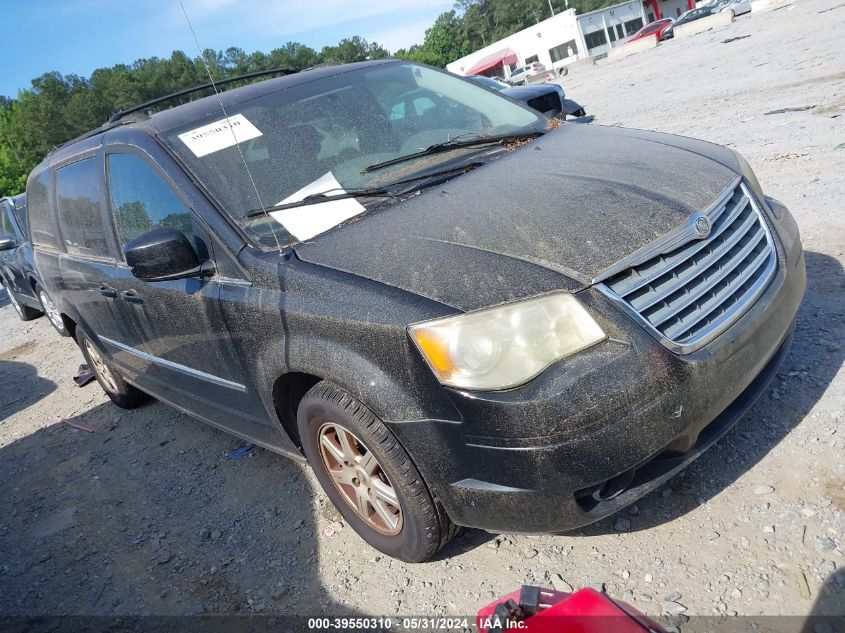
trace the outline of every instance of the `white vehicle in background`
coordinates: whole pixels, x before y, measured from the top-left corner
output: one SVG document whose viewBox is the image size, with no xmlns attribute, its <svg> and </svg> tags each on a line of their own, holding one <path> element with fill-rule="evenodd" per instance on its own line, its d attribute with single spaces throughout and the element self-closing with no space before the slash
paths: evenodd
<svg viewBox="0 0 845 633">
<path fill-rule="evenodd" d="M 539 62 L 533 62 L 521 67 L 517 68 L 512 71 L 506 82 L 514 86 L 537 81 L 543 81 L 547 72 L 545 65 Z"/>
<path fill-rule="evenodd" d="M 726 12 L 730 12 L 735 16 L 751 12 L 751 0 L 720 0 L 712 4 L 712 13 Z"/>
</svg>

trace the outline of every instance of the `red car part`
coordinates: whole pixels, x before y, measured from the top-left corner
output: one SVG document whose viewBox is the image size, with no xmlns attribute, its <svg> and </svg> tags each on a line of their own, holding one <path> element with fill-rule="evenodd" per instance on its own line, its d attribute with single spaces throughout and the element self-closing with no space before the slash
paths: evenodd
<svg viewBox="0 0 845 633">
<path fill-rule="evenodd" d="M 523 631 L 529 633 L 642 633 L 665 633 L 664 629 L 629 605 L 589 588 L 585 588 L 570 594 L 531 586 L 523 586 L 521 590 L 515 591 L 483 607 L 477 614 L 477 626 L 479 633 L 503 633 L 507 631 Z"/>
</svg>

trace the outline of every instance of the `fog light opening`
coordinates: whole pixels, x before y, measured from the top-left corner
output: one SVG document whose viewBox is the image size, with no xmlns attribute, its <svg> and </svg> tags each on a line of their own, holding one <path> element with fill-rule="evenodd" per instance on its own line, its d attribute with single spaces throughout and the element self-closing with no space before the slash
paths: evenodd
<svg viewBox="0 0 845 633">
<path fill-rule="evenodd" d="M 592 493 L 592 498 L 598 502 L 608 501 L 613 499 L 621 494 L 629 487 L 635 476 L 637 471 L 633 468 L 614 477 L 606 482 Z"/>
</svg>

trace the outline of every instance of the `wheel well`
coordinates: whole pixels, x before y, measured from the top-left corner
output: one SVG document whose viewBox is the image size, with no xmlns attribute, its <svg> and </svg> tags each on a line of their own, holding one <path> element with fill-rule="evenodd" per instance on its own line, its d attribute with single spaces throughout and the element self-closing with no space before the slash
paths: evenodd
<svg viewBox="0 0 845 633">
<path fill-rule="evenodd" d="M 61 317 L 70 337 L 76 340 L 76 323 L 69 317 L 65 313 L 61 312 Z M 41 284 L 36 278 L 31 275 L 27 277 L 34 294 L 36 294 L 36 286 Z"/>
<path fill-rule="evenodd" d="M 70 336 L 75 342 L 76 339 L 76 323 L 69 317 L 65 314 L 61 312 L 61 317 Z"/>
<path fill-rule="evenodd" d="M 305 394 L 316 384 L 322 380 L 320 377 L 300 372 L 290 372 L 277 379 L 273 387 L 273 397 L 274 407 L 283 427 L 301 451 L 301 441 L 299 435 L 297 423 L 297 412 L 299 404 Z"/>
</svg>

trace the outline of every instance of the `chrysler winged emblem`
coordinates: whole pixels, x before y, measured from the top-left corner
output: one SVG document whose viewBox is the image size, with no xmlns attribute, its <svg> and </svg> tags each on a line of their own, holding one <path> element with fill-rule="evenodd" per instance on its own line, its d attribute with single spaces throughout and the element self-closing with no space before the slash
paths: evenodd
<svg viewBox="0 0 845 633">
<path fill-rule="evenodd" d="M 712 228 L 712 224 L 709 218 L 704 213 L 696 213 L 691 216 L 689 223 L 693 228 L 696 239 L 704 239 L 709 236 Z"/>
<path fill-rule="evenodd" d="M 637 266 L 655 257 L 670 253 L 694 241 L 704 240 L 711 237 L 714 229 L 714 218 L 720 217 L 720 213 L 725 210 L 727 202 L 741 183 L 738 177 L 705 211 L 697 211 L 689 215 L 683 223 L 626 257 L 620 260 L 594 277 L 591 283 L 597 283 L 609 278 L 633 266 Z M 743 200 L 739 203 L 743 205 L 748 202 L 747 195 L 743 188 Z"/>
</svg>

